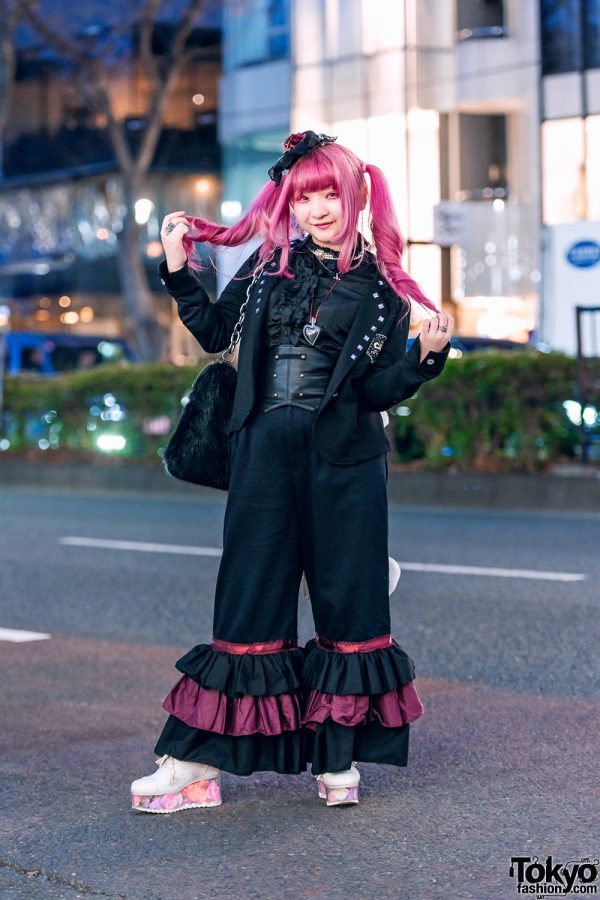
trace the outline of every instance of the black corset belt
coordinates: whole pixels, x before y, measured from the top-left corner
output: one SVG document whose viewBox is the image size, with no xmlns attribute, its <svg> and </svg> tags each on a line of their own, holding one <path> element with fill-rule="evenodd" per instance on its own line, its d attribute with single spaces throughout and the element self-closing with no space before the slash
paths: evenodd
<svg viewBox="0 0 600 900">
<path fill-rule="evenodd" d="M 262 409 L 265 412 L 283 405 L 292 405 L 315 411 L 319 406 L 333 370 L 333 359 L 315 348 L 305 346 L 281 345 L 269 349 L 265 364 L 264 397 Z"/>
</svg>

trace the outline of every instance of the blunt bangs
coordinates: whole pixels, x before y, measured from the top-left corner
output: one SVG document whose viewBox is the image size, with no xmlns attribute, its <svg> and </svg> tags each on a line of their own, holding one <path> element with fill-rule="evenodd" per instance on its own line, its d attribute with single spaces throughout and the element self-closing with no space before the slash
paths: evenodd
<svg viewBox="0 0 600 900">
<path fill-rule="evenodd" d="M 316 149 L 296 163 L 287 176 L 290 180 L 288 196 L 296 200 L 305 193 L 320 191 L 332 187 L 339 193 L 339 185 L 338 174 L 331 158 L 325 154 Z"/>
</svg>

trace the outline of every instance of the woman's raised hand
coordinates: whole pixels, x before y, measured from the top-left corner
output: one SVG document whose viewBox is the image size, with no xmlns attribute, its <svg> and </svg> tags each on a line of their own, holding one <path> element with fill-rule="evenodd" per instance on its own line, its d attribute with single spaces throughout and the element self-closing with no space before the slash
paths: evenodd
<svg viewBox="0 0 600 900">
<path fill-rule="evenodd" d="M 177 211 L 168 214 L 164 217 L 161 229 L 161 238 L 166 257 L 167 267 L 169 272 L 173 272 L 184 267 L 187 261 L 187 256 L 182 244 L 182 240 L 189 230 L 189 224 L 186 216 L 185 211 Z"/>
<path fill-rule="evenodd" d="M 420 361 L 423 361 L 429 352 L 439 352 L 444 349 L 453 332 L 454 326 L 454 318 L 447 313 L 441 312 L 424 321 L 421 327 L 420 334 Z"/>
</svg>

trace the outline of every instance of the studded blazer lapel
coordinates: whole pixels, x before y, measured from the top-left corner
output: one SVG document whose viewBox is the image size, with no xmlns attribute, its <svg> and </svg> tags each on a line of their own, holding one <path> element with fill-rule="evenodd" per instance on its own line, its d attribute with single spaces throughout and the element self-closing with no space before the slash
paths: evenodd
<svg viewBox="0 0 600 900">
<path fill-rule="evenodd" d="M 373 287 L 360 305 L 332 374 L 324 396 L 321 408 L 327 403 L 343 379 L 357 362 L 365 356 L 367 350 L 376 334 L 380 333 L 388 315 L 388 306 L 383 298 L 386 285 L 383 279 L 378 277 Z"/>
<path fill-rule="evenodd" d="M 250 365 L 252 373 L 256 376 L 258 365 L 260 348 L 264 331 L 262 323 L 268 307 L 268 299 L 271 291 L 276 283 L 277 279 L 268 275 L 263 271 L 259 277 L 250 294 L 250 299 L 246 310 L 244 326 L 247 330 L 246 339 L 250 352 Z M 271 262 L 265 267 L 266 271 L 277 268 L 277 262 Z M 242 343 L 245 338 L 242 333 Z"/>
</svg>

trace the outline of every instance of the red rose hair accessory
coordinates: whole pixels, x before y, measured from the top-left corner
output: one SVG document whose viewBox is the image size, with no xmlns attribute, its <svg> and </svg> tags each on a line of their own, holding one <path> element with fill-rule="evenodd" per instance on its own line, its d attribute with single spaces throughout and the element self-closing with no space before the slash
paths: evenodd
<svg viewBox="0 0 600 900">
<path fill-rule="evenodd" d="M 302 157 L 306 155 L 314 149 L 325 144 L 336 141 L 337 137 L 329 136 L 325 134 L 317 134 L 312 131 L 308 131 L 301 133 L 294 133 L 288 136 L 283 145 L 284 154 L 268 171 L 269 178 L 279 185 L 284 171 L 288 170 Z"/>
<path fill-rule="evenodd" d="M 291 133 L 288 137 L 283 144 L 283 150 L 286 151 L 290 150 L 304 139 L 305 133 Z"/>
</svg>

